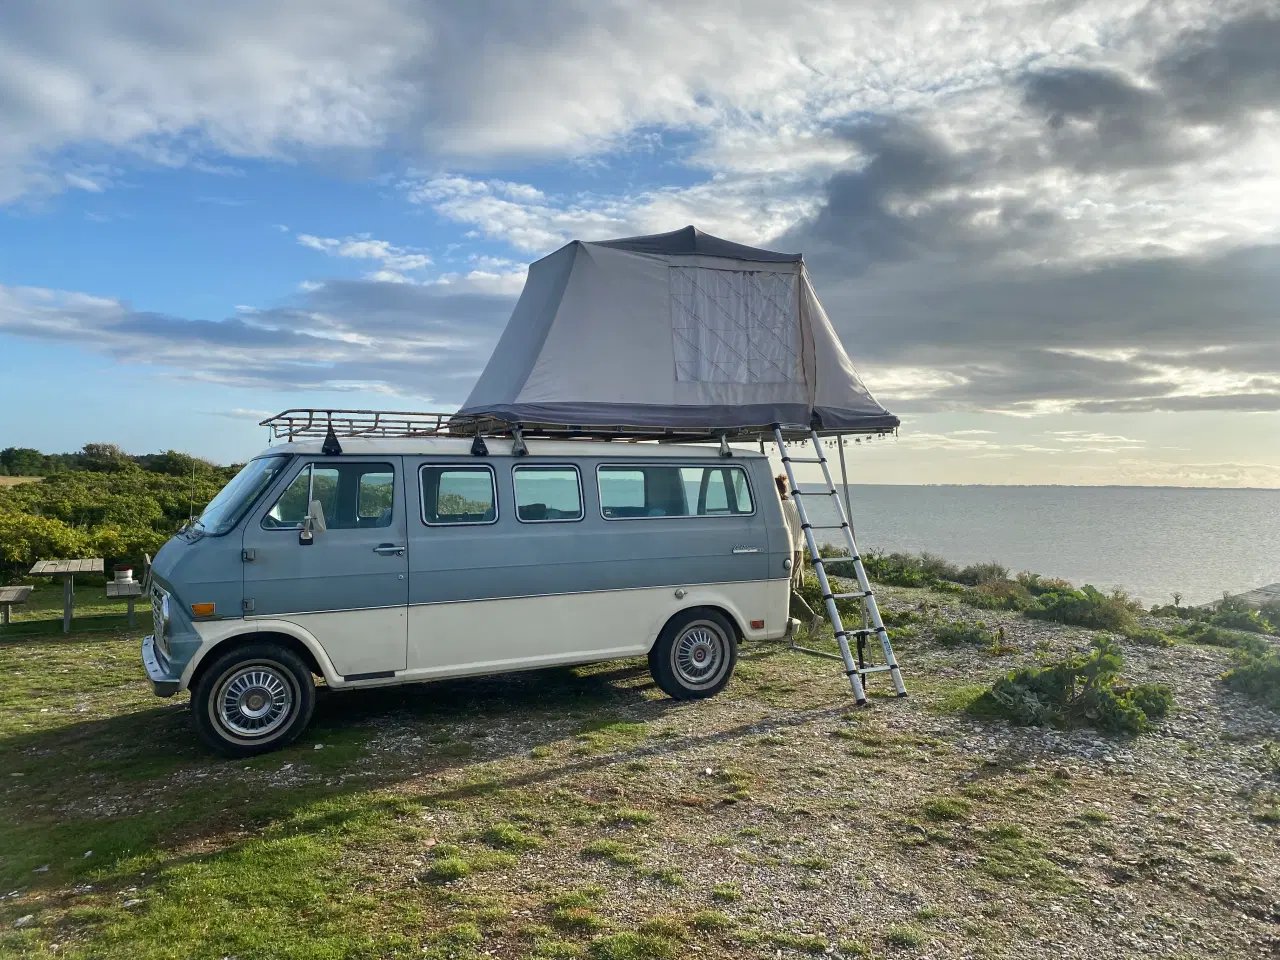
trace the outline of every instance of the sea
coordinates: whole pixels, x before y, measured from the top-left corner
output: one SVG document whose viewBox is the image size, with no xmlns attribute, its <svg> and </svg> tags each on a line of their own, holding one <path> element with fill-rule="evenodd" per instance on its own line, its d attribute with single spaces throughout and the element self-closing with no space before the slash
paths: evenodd
<svg viewBox="0 0 1280 960">
<path fill-rule="evenodd" d="M 995 560 L 1015 572 L 1026 570 L 1104 589 L 1120 587 L 1145 604 L 1168 603 L 1176 591 L 1184 604 L 1199 604 L 1280 581 L 1280 490 L 1152 487 L 881 485 L 849 485 L 853 525 L 860 550 L 932 552 L 960 565 Z M 828 497 L 811 496 L 806 502 L 815 524 L 831 522 L 835 516 Z M 838 531 L 823 531 L 825 541 L 838 542 Z M 802 484 L 802 491 L 822 491 L 822 487 Z"/>
</svg>

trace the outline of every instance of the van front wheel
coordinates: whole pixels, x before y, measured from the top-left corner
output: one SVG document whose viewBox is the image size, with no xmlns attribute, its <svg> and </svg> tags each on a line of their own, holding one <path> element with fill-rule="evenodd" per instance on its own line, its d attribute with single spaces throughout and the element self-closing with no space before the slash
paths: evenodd
<svg viewBox="0 0 1280 960">
<path fill-rule="evenodd" d="M 292 650 L 270 643 L 257 643 L 235 649 L 220 657 L 204 671 L 192 691 L 191 706 L 195 728 L 202 740 L 215 751 L 230 757 L 246 757 L 275 750 L 296 739 L 307 725 L 314 709 L 315 689 L 310 670 Z"/>
<path fill-rule="evenodd" d="M 736 632 L 731 622 L 717 610 L 697 609 L 680 613 L 668 621 L 649 654 L 650 671 L 659 687 L 674 699 L 693 699 L 713 696 L 726 686 L 735 668 L 737 655 Z"/>
</svg>

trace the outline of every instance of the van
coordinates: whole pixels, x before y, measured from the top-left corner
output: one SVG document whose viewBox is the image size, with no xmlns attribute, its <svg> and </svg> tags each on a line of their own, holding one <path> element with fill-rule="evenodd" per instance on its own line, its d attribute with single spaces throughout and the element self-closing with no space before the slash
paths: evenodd
<svg viewBox="0 0 1280 960">
<path fill-rule="evenodd" d="M 343 438 L 341 446 L 302 439 L 268 448 L 248 463 L 196 518 L 158 552 L 149 579 L 155 631 L 142 642 L 142 659 L 156 694 L 167 698 L 187 689 L 196 730 L 207 745 L 228 756 L 249 756 L 278 748 L 300 736 L 313 712 L 316 676 L 337 691 L 646 656 L 657 686 L 678 700 L 708 697 L 722 690 L 733 675 L 739 643 L 786 638 L 797 626 L 788 616 L 791 544 L 767 456 L 715 446 L 573 440 L 472 439 L 432 436 Z"/>
</svg>

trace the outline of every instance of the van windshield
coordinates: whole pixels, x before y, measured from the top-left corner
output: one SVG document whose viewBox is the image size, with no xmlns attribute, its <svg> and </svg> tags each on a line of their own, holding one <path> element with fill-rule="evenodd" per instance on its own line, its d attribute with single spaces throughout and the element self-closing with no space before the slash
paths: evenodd
<svg viewBox="0 0 1280 960">
<path fill-rule="evenodd" d="M 225 534 L 234 529 L 247 509 L 272 482 L 287 462 L 288 457 L 282 455 L 262 457 L 251 461 L 209 502 L 197 521 L 202 533 L 215 536 Z"/>
</svg>

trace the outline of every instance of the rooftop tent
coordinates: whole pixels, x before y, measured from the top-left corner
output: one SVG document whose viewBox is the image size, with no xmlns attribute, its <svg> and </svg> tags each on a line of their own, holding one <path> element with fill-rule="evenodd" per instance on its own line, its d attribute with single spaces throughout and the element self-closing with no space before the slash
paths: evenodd
<svg viewBox="0 0 1280 960">
<path fill-rule="evenodd" d="M 900 422 L 874 399 L 859 378 L 812 287 L 801 256 L 757 249 L 711 236 L 689 227 L 670 233 L 601 242 L 574 241 L 531 265 L 521 297 L 488 363 L 459 414 L 536 425 L 724 430 L 733 434 L 776 424 L 835 432 L 882 432 L 896 428 Z"/>
</svg>

